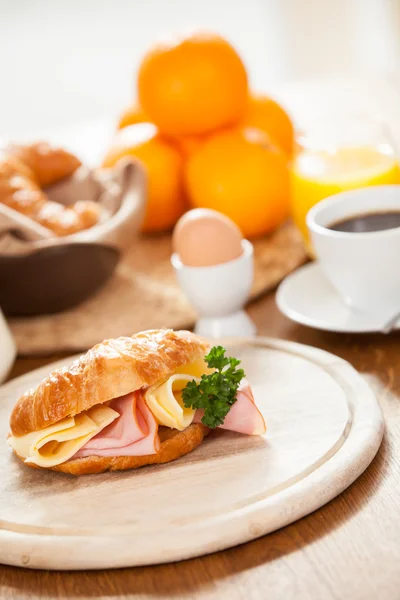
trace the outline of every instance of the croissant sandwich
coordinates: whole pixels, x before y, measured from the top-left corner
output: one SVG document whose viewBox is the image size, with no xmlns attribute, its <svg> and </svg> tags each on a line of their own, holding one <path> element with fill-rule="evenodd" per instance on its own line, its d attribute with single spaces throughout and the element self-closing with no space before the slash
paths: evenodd
<svg viewBox="0 0 400 600">
<path fill-rule="evenodd" d="M 194 450 L 212 428 L 219 427 L 247 434 L 261 434 L 265 432 L 264 419 L 255 404 L 252 392 L 237 359 L 226 357 L 224 347 L 218 346 L 210 349 L 203 339 L 187 331 L 151 330 L 134 335 L 105 341 L 95 346 L 67 368 L 55 370 L 34 389 L 27 391 L 17 402 L 11 414 L 8 443 L 17 455 L 26 465 L 37 468 L 45 468 L 76 475 L 135 468 L 150 464 L 170 462 Z"/>
</svg>

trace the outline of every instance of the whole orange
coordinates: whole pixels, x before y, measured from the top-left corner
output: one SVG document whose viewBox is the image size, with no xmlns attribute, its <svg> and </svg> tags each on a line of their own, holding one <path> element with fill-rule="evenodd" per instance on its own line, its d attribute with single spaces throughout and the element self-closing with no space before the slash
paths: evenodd
<svg viewBox="0 0 400 600">
<path fill-rule="evenodd" d="M 134 124 L 146 122 L 149 120 L 140 106 L 136 105 L 132 105 L 123 111 L 123 112 L 120 116 L 118 124 L 118 130 Z"/>
<path fill-rule="evenodd" d="M 241 59 L 233 47 L 222 37 L 212 34 L 197 34 L 168 44 L 157 45 L 146 54 L 140 66 L 138 77 L 138 94 L 140 103 L 150 120 L 156 124 L 163 133 L 173 136 L 190 136 L 209 132 L 220 127 L 233 123 L 242 117 L 246 109 L 248 90 L 246 70 Z"/>
<path fill-rule="evenodd" d="M 271 145 L 265 133 L 252 127 L 225 131 L 213 136 L 188 158 L 185 173 L 185 180 L 191 206 L 216 209 L 231 218 L 247 237 L 255 237 L 273 231 L 289 215 L 289 177 L 286 157 Z"/>
<path fill-rule="evenodd" d="M 148 183 L 148 189 L 147 206 L 142 231 L 147 232 L 158 232 L 171 229 L 175 223 L 185 210 L 186 206 L 183 188 L 183 170 L 181 154 L 169 142 L 162 138 L 154 124 L 148 123 L 142 123 L 129 126 L 118 132 L 112 146 L 109 150 L 103 162 L 103 167 L 112 167 L 117 164 L 120 159 L 129 156 L 139 159 L 147 171 Z"/>
<path fill-rule="evenodd" d="M 243 126 L 255 127 L 262 130 L 267 133 L 273 142 L 284 152 L 290 157 L 293 153 L 294 141 L 294 129 L 290 117 L 280 104 L 268 96 L 262 96 L 252 95 L 249 100 L 247 111 L 242 122 Z"/>
</svg>

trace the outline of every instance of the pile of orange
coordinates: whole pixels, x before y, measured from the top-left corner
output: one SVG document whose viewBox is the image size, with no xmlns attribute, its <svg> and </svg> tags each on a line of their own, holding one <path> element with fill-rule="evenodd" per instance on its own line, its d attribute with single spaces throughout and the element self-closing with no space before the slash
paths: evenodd
<svg viewBox="0 0 400 600">
<path fill-rule="evenodd" d="M 293 126 L 287 114 L 279 104 L 267 96 L 255 96 L 249 92 L 246 69 L 238 53 L 228 42 L 218 35 L 197 34 L 174 42 L 153 47 L 142 60 L 137 78 L 138 104 L 130 107 L 121 117 L 115 141 L 104 161 L 104 166 L 113 167 L 124 156 L 138 157 L 147 170 L 149 184 L 147 208 L 143 231 L 154 232 L 170 229 L 185 210 L 191 207 L 207 207 L 219 210 L 234 220 L 248 238 L 271 232 L 287 217 L 289 209 L 289 178 L 287 165 L 293 150 Z"/>
</svg>

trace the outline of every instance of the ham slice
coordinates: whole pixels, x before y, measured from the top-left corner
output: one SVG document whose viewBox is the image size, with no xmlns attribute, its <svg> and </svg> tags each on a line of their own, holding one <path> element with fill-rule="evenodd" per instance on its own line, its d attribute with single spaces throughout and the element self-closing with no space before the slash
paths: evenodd
<svg viewBox="0 0 400 600">
<path fill-rule="evenodd" d="M 255 403 L 252 391 L 248 381 L 243 379 L 238 389 L 236 401 L 226 416 L 223 424 L 219 428 L 233 431 L 249 435 L 260 435 L 266 432 L 266 427 L 264 419 L 261 413 Z M 194 418 L 194 422 L 200 422 L 204 414 L 204 410 L 197 410 Z"/>
<path fill-rule="evenodd" d="M 144 399 L 144 394 L 140 390 L 115 399 L 108 405 L 121 415 L 91 439 L 75 454 L 73 458 L 81 458 L 91 456 L 139 456 L 155 454 L 159 451 L 160 445 L 157 421 L 148 407 Z M 262 415 L 255 404 L 253 393 L 248 382 L 243 380 L 238 389 L 236 401 L 225 418 L 224 424 L 219 428 L 250 435 L 260 435 L 266 432 L 265 422 Z M 197 410 L 195 415 L 194 422 L 200 422 L 205 411 Z"/>
<path fill-rule="evenodd" d="M 153 415 L 144 400 L 143 393 L 139 391 L 114 399 L 109 406 L 119 413 L 119 417 L 90 440 L 72 458 L 81 458 L 89 456 L 140 456 L 158 453 L 160 445 L 158 433 L 158 425 Z"/>
</svg>

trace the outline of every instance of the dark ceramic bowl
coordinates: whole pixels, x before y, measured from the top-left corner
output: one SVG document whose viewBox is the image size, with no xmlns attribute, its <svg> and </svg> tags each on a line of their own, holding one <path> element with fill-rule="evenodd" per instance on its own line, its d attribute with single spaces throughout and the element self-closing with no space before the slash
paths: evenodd
<svg viewBox="0 0 400 600">
<path fill-rule="evenodd" d="M 15 316 L 44 314 L 57 312 L 71 308 L 82 302 L 97 291 L 111 276 L 119 260 L 120 252 L 116 249 L 107 245 L 92 243 L 73 243 L 49 247 L 38 250 L 29 255 L 20 255 L 0 256 L 0 305 L 5 314 Z"/>
<path fill-rule="evenodd" d="M 73 200 L 80 198 L 91 199 L 103 204 L 110 215 L 93 227 L 65 237 L 42 236 L 42 232 L 27 227 L 27 218 L 0 204 L 0 239 L 2 243 L 0 257 L 0 306 L 7 315 L 32 315 L 54 313 L 74 307 L 96 292 L 111 276 L 122 253 L 130 247 L 143 219 L 145 208 L 145 173 L 139 163 L 127 160 L 121 162 L 114 169 L 101 171 L 82 168 L 71 177 L 63 180 L 48 190 L 50 199 L 61 202 L 63 198 Z"/>
</svg>

